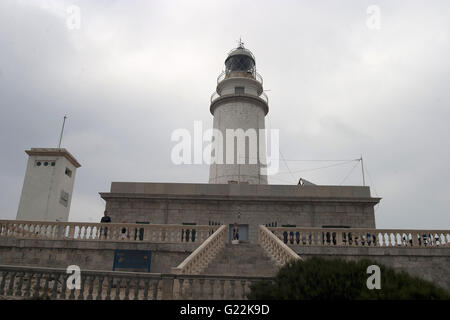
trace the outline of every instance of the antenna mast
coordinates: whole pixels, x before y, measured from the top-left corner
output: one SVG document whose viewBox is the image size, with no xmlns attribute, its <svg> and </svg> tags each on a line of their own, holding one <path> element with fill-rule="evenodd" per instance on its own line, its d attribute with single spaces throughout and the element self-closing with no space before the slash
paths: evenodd
<svg viewBox="0 0 450 320">
<path fill-rule="evenodd" d="M 362 154 L 360 158 L 361 159 L 359 159 L 361 163 L 362 175 L 363 182 L 363 186 L 365 186 L 365 181 L 364 168 Z"/>
<path fill-rule="evenodd" d="M 60 149 L 63 135 L 65 123 L 67 116 L 66 114 L 63 119 L 63 122 L 61 131 L 59 140 L 58 149 Z"/>
<path fill-rule="evenodd" d="M 238 41 L 238 48 L 244 48 L 244 41 L 243 43 L 241 36 Z"/>
</svg>

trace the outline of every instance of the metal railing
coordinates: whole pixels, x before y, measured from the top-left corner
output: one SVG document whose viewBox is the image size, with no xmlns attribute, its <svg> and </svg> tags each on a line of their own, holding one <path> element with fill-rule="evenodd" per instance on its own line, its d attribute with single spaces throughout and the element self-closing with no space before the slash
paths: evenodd
<svg viewBox="0 0 450 320">
<path fill-rule="evenodd" d="M 261 84 L 262 87 L 263 85 L 263 78 L 259 73 L 255 71 L 251 72 L 247 72 L 243 71 L 242 72 L 238 71 L 232 71 L 230 72 L 225 70 L 221 72 L 217 78 L 217 84 L 226 79 L 233 77 L 238 77 L 251 78 L 255 80 Z"/>
<path fill-rule="evenodd" d="M 211 95 L 210 99 L 210 103 L 214 103 L 213 102 L 221 97 L 217 92 L 218 91 L 214 91 Z"/>
<path fill-rule="evenodd" d="M 269 104 L 269 99 L 266 93 L 263 91 L 261 95 L 258 97 L 261 98 L 263 100 L 268 104 Z"/>
</svg>

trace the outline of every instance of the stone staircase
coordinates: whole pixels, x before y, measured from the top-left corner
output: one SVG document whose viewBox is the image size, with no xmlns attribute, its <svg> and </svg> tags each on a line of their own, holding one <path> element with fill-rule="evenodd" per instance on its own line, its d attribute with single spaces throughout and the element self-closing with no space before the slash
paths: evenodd
<svg viewBox="0 0 450 320">
<path fill-rule="evenodd" d="M 202 273 L 202 274 L 217 275 L 244 276 L 255 276 L 268 277 L 275 276 L 278 270 L 278 268 L 273 260 L 268 256 L 267 256 L 262 247 L 258 244 L 244 243 L 242 242 L 236 245 L 227 244 Z"/>
</svg>

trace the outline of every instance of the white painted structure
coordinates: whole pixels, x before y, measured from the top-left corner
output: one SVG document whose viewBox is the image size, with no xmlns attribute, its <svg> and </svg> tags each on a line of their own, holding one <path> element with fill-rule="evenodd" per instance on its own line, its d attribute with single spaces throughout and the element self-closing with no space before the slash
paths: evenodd
<svg viewBox="0 0 450 320">
<path fill-rule="evenodd" d="M 29 157 L 21 196 L 16 220 L 47 221 L 60 221 L 64 222 L 68 221 L 74 183 L 77 168 L 81 166 L 78 162 L 66 149 L 60 148 L 33 148 L 25 151 Z"/>
<path fill-rule="evenodd" d="M 263 84 L 262 77 L 256 72 L 255 63 L 255 58 L 251 52 L 244 48 L 242 42 L 237 49 L 231 51 L 225 61 L 225 70 L 218 78 L 216 91 L 211 98 L 210 111 L 214 117 L 213 128 L 221 131 L 223 142 L 222 148 L 223 158 L 214 150 L 220 145 L 214 145 L 212 155 L 217 160 L 211 163 L 210 168 L 209 183 L 214 184 L 243 183 L 256 184 L 267 184 L 267 177 L 261 170 L 266 162 L 266 148 L 264 136 L 260 134 L 260 129 L 265 129 L 265 117 L 268 112 L 268 102 L 267 97 L 263 91 Z M 241 129 L 243 134 L 238 138 L 226 132 L 229 128 L 235 133 L 239 132 L 235 130 Z M 227 149 L 227 142 L 232 144 L 232 148 Z"/>
</svg>

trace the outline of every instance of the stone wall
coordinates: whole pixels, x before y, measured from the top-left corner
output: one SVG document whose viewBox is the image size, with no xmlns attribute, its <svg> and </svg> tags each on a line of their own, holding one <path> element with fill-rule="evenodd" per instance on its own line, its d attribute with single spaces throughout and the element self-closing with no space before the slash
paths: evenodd
<svg viewBox="0 0 450 320">
<path fill-rule="evenodd" d="M 13 265 L 65 268 L 71 264 L 78 265 L 81 269 L 92 270 L 100 270 L 111 271 L 113 267 L 114 257 L 114 250 L 118 249 L 125 250 L 152 250 L 150 273 L 170 273 L 172 267 L 176 266 L 184 260 L 199 244 L 189 243 L 166 244 L 144 243 L 132 243 L 107 241 L 59 240 L 10 239 L 3 239 L 0 243 L 0 264 Z M 128 268 L 126 271 L 133 271 Z"/>
<path fill-rule="evenodd" d="M 115 249 L 130 250 L 152 250 L 151 267 L 150 273 L 170 273 L 172 267 L 177 266 L 195 249 L 198 244 L 188 243 L 166 244 L 116 242 L 112 241 L 54 240 L 44 240 L 4 238 L 0 242 L 0 265 L 12 265 L 65 268 L 69 265 L 74 264 L 85 270 L 98 270 L 111 271 L 112 269 Z M 384 248 L 366 247 L 358 248 L 306 246 L 299 248 L 292 248 L 302 257 L 307 259 L 313 256 L 318 256 L 328 258 L 342 258 L 347 260 L 372 259 L 381 264 L 400 270 L 404 270 L 411 274 L 433 282 L 450 291 L 450 248 Z M 255 266 L 254 277 L 259 275 L 257 266 Z"/>
<path fill-rule="evenodd" d="M 207 225 L 211 223 L 226 224 L 232 224 L 236 223 L 249 225 L 249 238 L 250 242 L 256 242 L 258 225 L 264 225 L 268 224 L 273 226 L 294 225 L 304 227 L 336 227 L 375 228 L 374 205 L 379 202 L 379 198 L 372 198 L 368 187 L 305 186 L 279 185 L 257 185 L 233 184 L 223 185 L 201 184 L 151 183 L 120 183 L 112 182 L 110 193 L 101 193 L 113 222 L 147 222 L 161 224 L 173 224 L 192 223 L 202 225 Z"/>
</svg>

